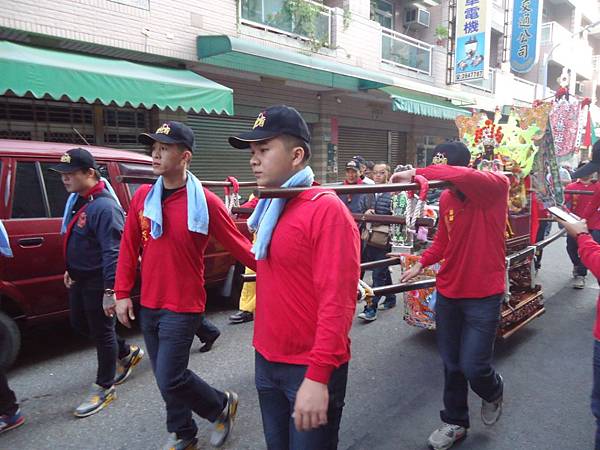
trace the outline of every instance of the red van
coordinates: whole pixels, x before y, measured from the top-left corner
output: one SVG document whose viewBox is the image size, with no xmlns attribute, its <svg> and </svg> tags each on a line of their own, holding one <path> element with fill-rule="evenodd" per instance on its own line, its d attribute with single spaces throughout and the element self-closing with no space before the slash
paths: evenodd
<svg viewBox="0 0 600 450">
<path fill-rule="evenodd" d="M 59 162 L 61 155 L 76 145 L 68 144 L 0 139 L 0 217 L 8 233 L 14 258 L 0 258 L 0 365 L 9 366 L 15 359 L 19 351 L 22 333 L 35 324 L 68 316 L 68 298 L 63 282 L 65 267 L 62 250 L 61 221 L 66 200 L 68 195 L 62 184 L 60 175 L 47 169 Z M 93 146 L 85 146 L 96 158 L 103 175 L 111 182 L 126 212 L 132 196 L 141 183 L 152 177 L 151 158 L 140 153 Z M 222 284 L 227 287 L 222 294 L 229 297 L 239 296 L 241 269 L 219 243 L 211 238 L 205 257 L 205 274 L 207 288 Z M 244 222 L 236 221 L 238 227 L 247 235 L 247 230 Z"/>
</svg>

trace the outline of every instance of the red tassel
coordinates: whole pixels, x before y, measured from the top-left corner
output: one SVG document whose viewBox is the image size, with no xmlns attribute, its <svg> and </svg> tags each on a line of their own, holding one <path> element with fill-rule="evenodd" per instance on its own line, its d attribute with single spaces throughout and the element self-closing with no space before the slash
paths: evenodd
<svg viewBox="0 0 600 450">
<path fill-rule="evenodd" d="M 587 116 L 587 120 L 585 133 L 583 141 L 583 146 L 587 148 L 588 147 L 592 145 L 591 132 L 591 113 L 588 108 Z"/>
</svg>

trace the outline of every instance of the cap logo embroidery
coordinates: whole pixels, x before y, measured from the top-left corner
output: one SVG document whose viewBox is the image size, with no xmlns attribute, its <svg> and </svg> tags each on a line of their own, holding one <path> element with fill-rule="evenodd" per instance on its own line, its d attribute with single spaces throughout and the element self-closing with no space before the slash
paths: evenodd
<svg viewBox="0 0 600 450">
<path fill-rule="evenodd" d="M 171 130 L 169 124 L 165 123 L 163 125 L 156 130 L 156 134 L 163 134 L 167 135 L 169 134 Z"/>
<path fill-rule="evenodd" d="M 68 154 L 63 154 L 60 159 L 60 162 L 63 163 L 71 163 L 71 156 Z"/>
<path fill-rule="evenodd" d="M 448 164 L 448 160 L 445 154 L 441 153 L 438 153 L 433 157 L 432 162 L 433 164 L 438 165 L 446 165 Z"/>
<path fill-rule="evenodd" d="M 258 127 L 264 127 L 266 119 L 266 116 L 261 112 L 255 121 L 254 126 L 253 124 L 253 129 L 255 129 Z"/>
</svg>

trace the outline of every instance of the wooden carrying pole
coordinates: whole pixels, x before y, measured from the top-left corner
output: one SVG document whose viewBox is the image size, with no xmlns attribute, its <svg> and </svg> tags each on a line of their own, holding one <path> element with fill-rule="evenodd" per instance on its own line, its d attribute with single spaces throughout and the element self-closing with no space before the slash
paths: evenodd
<svg viewBox="0 0 600 450">
<path fill-rule="evenodd" d="M 361 270 L 371 270 L 375 268 L 396 265 L 400 264 L 401 262 L 400 258 L 392 257 L 393 258 L 388 258 L 381 260 L 363 263 L 360 266 Z M 242 274 L 242 282 L 256 282 L 256 274 Z"/>
<path fill-rule="evenodd" d="M 354 214 L 353 212 L 352 216 L 356 222 L 363 223 L 395 224 L 402 225 L 406 223 L 406 221 L 404 217 L 389 215 L 367 214 Z M 419 218 L 416 222 L 416 226 L 434 227 L 435 221 L 433 218 Z"/>
<path fill-rule="evenodd" d="M 420 184 L 416 183 L 392 183 L 394 184 L 351 185 L 320 186 L 324 189 L 333 191 L 337 194 L 364 194 L 390 192 L 411 191 L 417 191 L 421 189 Z M 316 188 L 312 186 L 310 187 L 282 188 L 260 188 L 255 191 L 255 195 L 260 198 L 292 198 L 308 190 Z M 450 186 L 450 183 L 442 181 L 429 181 L 429 189 L 446 188 Z"/>
<path fill-rule="evenodd" d="M 362 194 L 407 191 L 420 191 L 421 185 L 417 183 L 387 183 L 389 184 L 355 185 L 328 185 L 316 186 L 333 191 L 337 194 Z M 260 198 L 292 198 L 305 191 L 315 188 L 315 186 L 308 187 L 284 188 L 259 188 L 253 193 Z M 429 189 L 449 188 L 452 184 L 445 181 L 433 180 L 428 183 Z M 513 176 L 513 172 L 502 172 L 505 176 L 509 177 Z"/>
<path fill-rule="evenodd" d="M 365 214 L 353 214 L 352 215 L 356 222 L 363 223 L 395 224 L 402 225 L 406 223 L 405 218 L 391 215 Z M 416 226 L 433 227 L 435 223 L 434 219 L 430 218 L 419 218 L 416 222 Z M 231 211 L 232 214 L 239 214 L 250 215 L 254 212 L 254 208 L 248 208 L 234 207 Z"/>
<path fill-rule="evenodd" d="M 156 181 L 158 177 L 147 175 L 120 175 L 115 178 L 119 182 L 125 183 L 146 184 L 152 184 Z M 216 181 L 206 180 L 204 181 L 200 181 L 204 187 L 233 187 L 233 183 L 226 181 Z M 239 188 L 255 188 L 258 184 L 255 182 L 238 182 Z"/>
<path fill-rule="evenodd" d="M 580 195 L 594 195 L 595 192 L 593 191 L 581 190 L 564 190 L 565 194 Z"/>
</svg>

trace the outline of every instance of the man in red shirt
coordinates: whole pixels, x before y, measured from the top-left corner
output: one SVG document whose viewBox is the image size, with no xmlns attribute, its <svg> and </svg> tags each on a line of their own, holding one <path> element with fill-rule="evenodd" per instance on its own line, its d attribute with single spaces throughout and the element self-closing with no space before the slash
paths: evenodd
<svg viewBox="0 0 600 450">
<path fill-rule="evenodd" d="M 141 327 L 157 383 L 166 405 L 167 429 L 171 435 L 165 449 L 182 450 L 195 448 L 197 427 L 192 417 L 192 411 L 215 424 L 210 441 L 213 446 L 221 446 L 227 438 L 237 411 L 238 397 L 233 391 L 222 392 L 212 387 L 187 368 L 191 344 L 200 325 L 205 308 L 206 294 L 204 287 L 204 256 L 210 233 L 244 265 L 255 268 L 256 263 L 250 251 L 250 242 L 239 232 L 221 200 L 214 194 L 202 187 L 197 179 L 187 170 L 194 147 L 194 133 L 189 127 L 179 122 L 165 122 L 154 134 L 142 134 L 139 141 L 151 146 L 154 173 L 160 176 L 154 185 L 141 185 L 132 199 L 120 248 L 115 287 L 117 301 L 116 310 L 119 321 L 129 327 L 134 315 L 130 295 L 135 282 L 138 259 L 141 252 Z"/>
<path fill-rule="evenodd" d="M 591 270 L 595 277 L 600 281 L 600 245 L 592 237 L 585 221 L 578 222 L 573 224 L 560 221 L 570 236 L 575 239 L 579 250 L 579 255 L 584 265 Z M 593 372 L 593 387 L 591 399 L 591 408 L 597 424 L 595 439 L 595 450 L 600 450 L 600 296 L 597 301 L 596 318 L 594 328 Z M 597 166 L 594 170 L 598 170 Z"/>
<path fill-rule="evenodd" d="M 444 191 L 440 198 L 440 218 L 437 232 L 432 246 L 424 252 L 419 262 L 402 275 L 401 282 L 407 282 L 420 273 L 422 268 L 441 261 L 441 267 L 436 278 L 437 293 L 436 312 L 436 333 L 439 349 L 445 368 L 444 408 L 441 412 L 442 426 L 430 435 L 429 443 L 435 450 L 448 449 L 457 441 L 465 437 L 470 424 L 467 398 L 469 385 L 482 399 L 481 417 L 485 425 L 493 425 L 500 417 L 502 410 L 503 386 L 502 378 L 491 365 L 495 340 L 505 288 L 505 230 L 508 211 L 509 180 L 502 174 L 479 171 L 467 167 L 470 161 L 470 152 L 462 142 L 448 142 L 435 147 L 437 164 L 394 174 L 391 182 L 410 182 L 416 174 L 431 180 L 449 181 L 453 187 Z"/>
<path fill-rule="evenodd" d="M 577 240 L 570 236 L 567 236 L 567 252 L 573 264 L 573 278 L 572 287 L 576 289 L 583 289 L 585 286 L 585 278 L 587 274 L 587 269 L 580 260 L 578 253 Z M 585 217 L 587 207 L 592 199 L 592 195 L 571 194 L 565 193 L 565 205 L 568 210 L 580 217 Z M 578 190 L 595 192 L 597 188 L 597 184 L 593 178 L 592 174 L 578 178 L 576 182 L 571 183 L 566 186 L 566 190 Z M 578 169 L 582 168 L 587 164 L 583 162 L 579 165 Z M 596 210 L 595 214 L 599 214 Z"/>
<path fill-rule="evenodd" d="M 271 450 L 331 450 L 337 448 L 338 435 L 345 395 L 350 353 L 349 333 L 356 306 L 356 294 L 360 271 L 360 239 L 356 225 L 346 207 L 333 192 L 320 188 L 310 189 L 291 199 L 261 199 L 248 223 L 258 233 L 253 250 L 257 259 L 257 301 L 253 344 L 256 350 L 255 375 L 267 447 Z M 314 175 L 308 164 L 310 153 L 310 135 L 306 122 L 295 109 L 285 106 L 272 106 L 257 117 L 253 130 L 230 138 L 230 144 L 237 148 L 249 148 L 251 153 L 250 164 L 260 187 L 277 187 L 312 186 Z"/>
</svg>

